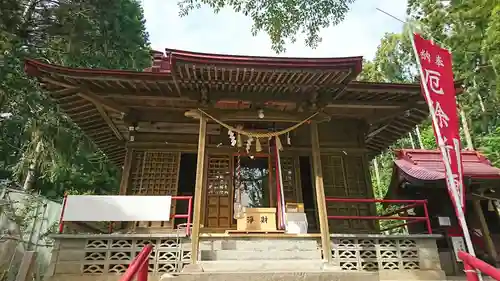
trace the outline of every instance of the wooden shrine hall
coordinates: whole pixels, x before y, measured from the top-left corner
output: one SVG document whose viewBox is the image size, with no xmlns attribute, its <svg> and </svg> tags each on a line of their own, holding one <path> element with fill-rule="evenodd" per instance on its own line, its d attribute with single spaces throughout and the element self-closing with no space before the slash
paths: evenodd
<svg viewBox="0 0 500 281">
<path fill-rule="evenodd" d="M 254 222 L 267 225 L 265 229 L 255 228 L 263 237 L 286 233 L 283 214 L 293 208 L 307 216 L 306 232 L 321 237 L 323 253 L 331 252 L 330 235 L 346 233 L 377 233 L 378 225 L 374 220 L 328 219 L 332 215 L 376 216 L 375 204 L 333 203 L 325 201 L 327 197 L 367 199 L 374 198 L 369 169 L 369 161 L 428 117 L 428 110 L 418 84 L 400 84 L 361 82 L 356 80 L 362 69 L 362 57 L 328 58 L 279 58 L 208 54 L 167 49 L 163 52 L 154 52 L 151 67 L 142 71 L 70 68 L 28 59 L 25 64 L 25 73 L 36 78 L 53 100 L 117 166 L 123 167 L 120 195 L 177 195 L 194 196 L 192 233 L 193 253 L 198 251 L 198 239 L 205 234 L 228 234 L 251 230 L 248 225 Z M 187 220 L 177 219 L 167 222 L 139 222 L 123 226 L 139 233 L 166 233 Z M 172 214 L 189 206 L 172 202 Z M 267 215 L 248 216 L 249 209 Z M 191 255 L 192 261 L 196 263 L 197 255 Z M 324 258 L 330 260 L 330 255 L 323 254 Z"/>
</svg>

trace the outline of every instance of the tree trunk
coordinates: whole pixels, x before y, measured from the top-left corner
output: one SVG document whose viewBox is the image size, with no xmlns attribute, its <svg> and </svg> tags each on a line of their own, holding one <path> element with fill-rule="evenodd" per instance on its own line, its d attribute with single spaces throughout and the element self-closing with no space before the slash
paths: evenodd
<svg viewBox="0 0 500 281">
<path fill-rule="evenodd" d="M 36 169 L 38 162 L 40 152 L 42 147 L 42 143 L 40 139 L 37 143 L 35 150 L 35 154 L 32 161 L 31 161 L 27 174 L 23 185 L 23 189 L 24 191 L 31 190 L 35 181 L 36 181 Z"/>
<path fill-rule="evenodd" d="M 461 107 L 460 110 L 460 114 L 461 120 L 466 142 L 467 150 L 474 150 L 474 148 L 470 131 L 468 125 L 468 124 L 464 110 Z"/>
<path fill-rule="evenodd" d="M 383 199 L 383 196 L 381 186 L 381 180 L 379 170 L 378 162 L 376 158 L 374 158 L 373 161 L 375 176 L 377 185 L 376 196 L 377 196 L 381 199 Z"/>
<path fill-rule="evenodd" d="M 421 149 L 425 149 L 424 145 L 423 144 L 419 128 L 420 127 L 416 126 L 415 129 L 418 141 L 420 148 Z"/>
<path fill-rule="evenodd" d="M 412 148 L 413 149 L 415 149 L 415 145 L 413 137 L 411 132 L 408 133 L 409 136 Z"/>
</svg>

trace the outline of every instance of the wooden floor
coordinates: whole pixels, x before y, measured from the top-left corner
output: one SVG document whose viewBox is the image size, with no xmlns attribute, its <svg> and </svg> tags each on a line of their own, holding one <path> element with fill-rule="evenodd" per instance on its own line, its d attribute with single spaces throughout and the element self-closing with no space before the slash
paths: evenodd
<svg viewBox="0 0 500 281">
<path fill-rule="evenodd" d="M 269 231 L 261 230 L 227 230 L 226 229 L 225 234 L 285 234 L 285 231 L 283 230 L 267 230 Z"/>
<path fill-rule="evenodd" d="M 282 232 L 269 232 L 265 233 L 261 232 L 248 232 L 232 230 L 228 230 L 227 232 L 223 233 L 201 233 L 199 237 L 209 237 L 213 238 L 226 237 L 244 237 L 267 238 L 317 238 L 321 237 L 319 233 L 303 234 L 289 234 Z"/>
</svg>

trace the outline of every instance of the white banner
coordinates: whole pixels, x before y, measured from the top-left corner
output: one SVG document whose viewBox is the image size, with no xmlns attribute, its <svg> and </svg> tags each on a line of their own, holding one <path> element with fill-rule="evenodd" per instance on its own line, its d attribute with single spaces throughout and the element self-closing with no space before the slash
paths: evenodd
<svg viewBox="0 0 500 281">
<path fill-rule="evenodd" d="M 77 195 L 73 196 L 67 196 L 63 217 L 63 221 L 156 221 L 169 221 L 171 208 L 171 196 L 106 196 L 84 195 Z"/>
</svg>

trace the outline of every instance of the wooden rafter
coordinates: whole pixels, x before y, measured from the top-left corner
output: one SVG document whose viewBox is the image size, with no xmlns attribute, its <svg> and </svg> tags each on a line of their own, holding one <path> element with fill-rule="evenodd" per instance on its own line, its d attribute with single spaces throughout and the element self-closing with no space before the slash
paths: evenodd
<svg viewBox="0 0 500 281">
<path fill-rule="evenodd" d="M 128 112 L 128 108 L 122 106 L 112 101 L 105 99 L 93 94 L 86 90 L 78 87 L 79 91 L 78 91 L 77 95 L 93 103 L 96 107 L 100 104 L 110 110 L 124 113 Z M 63 87 L 68 90 L 71 89 L 75 90 L 75 87 L 66 83 L 58 81 L 52 79 L 47 77 L 42 77 L 42 81 L 53 84 L 58 86 Z"/>
<path fill-rule="evenodd" d="M 119 130 L 117 129 L 115 125 L 109 117 L 105 110 L 100 106 L 96 104 L 96 107 L 102 117 L 118 139 L 119 140 L 123 140 L 123 137 Z"/>
</svg>

